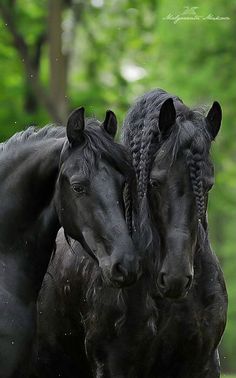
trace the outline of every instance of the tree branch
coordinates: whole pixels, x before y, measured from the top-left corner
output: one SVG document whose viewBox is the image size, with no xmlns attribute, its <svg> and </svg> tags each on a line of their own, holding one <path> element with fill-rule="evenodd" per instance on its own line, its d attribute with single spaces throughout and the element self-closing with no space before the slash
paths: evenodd
<svg viewBox="0 0 236 378">
<path fill-rule="evenodd" d="M 38 76 L 40 71 L 41 53 L 43 44 L 47 41 L 47 36 L 46 32 L 44 32 L 39 35 L 38 35 L 35 43 L 32 50 L 31 54 L 31 62 L 34 69 L 37 73 L 37 77 Z M 37 110 L 39 101 L 35 94 L 32 90 L 32 86 L 27 76 L 26 78 L 25 97 L 25 101 L 24 106 L 27 112 L 29 113 L 33 113 Z"/>
</svg>

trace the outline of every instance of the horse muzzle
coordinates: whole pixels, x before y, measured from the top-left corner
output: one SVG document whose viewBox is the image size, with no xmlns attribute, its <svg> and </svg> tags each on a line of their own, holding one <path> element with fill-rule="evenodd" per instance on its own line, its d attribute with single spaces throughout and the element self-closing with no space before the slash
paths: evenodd
<svg viewBox="0 0 236 378">
<path fill-rule="evenodd" d="M 193 275 L 187 275 L 179 276 L 169 275 L 163 272 L 159 272 L 158 279 L 157 283 L 162 296 L 172 299 L 180 299 L 185 297 L 188 293 L 191 287 L 193 279 Z"/>
</svg>

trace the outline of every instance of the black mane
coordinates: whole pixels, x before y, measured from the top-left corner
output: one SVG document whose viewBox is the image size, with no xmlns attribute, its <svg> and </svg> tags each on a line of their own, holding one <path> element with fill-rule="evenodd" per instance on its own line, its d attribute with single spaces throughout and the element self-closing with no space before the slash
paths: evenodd
<svg viewBox="0 0 236 378">
<path fill-rule="evenodd" d="M 85 135 L 85 140 L 81 150 L 83 157 L 82 161 L 84 165 L 84 169 L 91 172 L 100 158 L 104 158 L 116 169 L 122 173 L 126 173 L 127 177 L 131 171 L 131 163 L 125 147 L 113 141 L 113 140 L 102 128 L 100 122 L 94 119 L 87 119 L 84 135 Z M 46 140 L 50 138 L 62 138 L 66 136 L 66 130 L 64 126 L 47 125 L 41 129 L 34 126 L 31 126 L 25 130 L 19 132 L 15 134 L 10 138 L 4 142 L 0 143 L 0 152 L 6 151 L 19 145 L 31 143 Z"/>
<path fill-rule="evenodd" d="M 125 147 L 120 144 L 116 143 L 107 132 L 103 129 L 102 124 L 98 121 L 94 119 L 87 119 L 86 121 L 84 133 L 84 142 L 78 152 L 78 158 L 81 165 L 82 163 L 82 170 L 87 174 L 91 173 L 96 166 L 99 160 L 103 158 L 109 162 L 115 169 L 119 171 L 128 178 L 132 170 L 131 160 L 129 155 Z M 82 158 L 79 156 L 82 155 Z"/>
<path fill-rule="evenodd" d="M 61 126 L 49 125 L 46 126 L 42 128 L 38 128 L 34 126 L 31 126 L 25 130 L 19 132 L 13 135 L 11 138 L 4 142 L 0 143 L 0 151 L 5 151 L 12 148 L 16 147 L 19 143 L 20 144 L 28 142 L 34 142 L 44 140 L 50 138 L 60 138 L 65 136 L 65 128 Z"/>
<path fill-rule="evenodd" d="M 124 122 L 123 133 L 123 139 L 131 152 L 138 183 L 140 197 L 142 198 L 147 189 L 151 165 L 157 153 L 161 159 L 171 155 L 172 163 L 176 158 L 179 151 L 188 146 L 189 150 L 200 150 L 203 154 L 208 152 L 208 148 L 210 141 L 210 137 L 206 130 L 204 120 L 204 109 L 199 108 L 195 109 L 191 109 L 186 106 L 179 97 L 172 95 L 161 89 L 156 89 L 148 93 L 137 99 L 136 103 L 130 109 Z M 160 109 L 162 105 L 168 98 L 172 98 L 175 106 L 177 115 L 176 124 L 172 129 L 170 134 L 167 139 L 162 139 L 159 131 L 158 124 Z"/>
</svg>

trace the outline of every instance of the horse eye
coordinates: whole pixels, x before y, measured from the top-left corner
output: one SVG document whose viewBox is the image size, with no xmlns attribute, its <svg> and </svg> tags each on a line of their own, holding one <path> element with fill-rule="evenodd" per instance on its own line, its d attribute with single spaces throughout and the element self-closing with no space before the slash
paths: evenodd
<svg viewBox="0 0 236 378">
<path fill-rule="evenodd" d="M 72 187 L 73 191 L 74 191 L 79 194 L 86 194 L 86 188 L 84 186 L 77 184 L 73 184 Z"/>
<path fill-rule="evenodd" d="M 150 179 L 150 186 L 154 189 L 158 189 L 160 187 L 160 183 L 156 180 L 152 179 Z"/>
</svg>

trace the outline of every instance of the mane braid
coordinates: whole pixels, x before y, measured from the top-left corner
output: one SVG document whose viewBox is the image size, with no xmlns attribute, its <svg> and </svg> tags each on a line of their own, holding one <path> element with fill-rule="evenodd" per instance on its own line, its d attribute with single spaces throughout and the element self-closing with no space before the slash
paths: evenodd
<svg viewBox="0 0 236 378">
<path fill-rule="evenodd" d="M 189 169 L 193 192 L 195 197 L 196 205 L 197 212 L 199 221 L 202 222 L 205 212 L 205 203 L 203 190 L 203 186 L 201 174 L 202 160 L 201 156 L 197 153 L 193 153 L 191 152 L 189 157 L 189 161 L 188 165 Z"/>
<path fill-rule="evenodd" d="M 158 121 L 160 109 L 162 104 L 167 98 L 171 97 L 176 101 L 182 102 L 178 97 L 170 95 L 165 91 L 161 89 L 156 89 L 139 98 L 129 111 L 124 122 L 123 133 L 123 140 L 126 145 L 128 145 L 132 155 L 132 159 L 137 179 L 138 194 L 139 200 L 144 196 L 148 186 L 150 169 L 153 159 L 154 153 L 157 148 L 159 141 L 160 134 L 158 126 Z"/>
<path fill-rule="evenodd" d="M 128 227 L 129 233 L 132 237 L 132 230 L 133 226 L 132 225 L 132 198 L 130 184 L 126 182 L 123 195 L 125 211 L 126 222 Z"/>
<path fill-rule="evenodd" d="M 159 139 L 160 133 L 157 127 L 157 114 L 153 114 L 149 122 L 150 127 L 143 131 L 142 140 L 140 152 L 140 161 L 139 170 L 140 174 L 139 176 L 138 191 L 140 199 L 146 194 L 149 180 L 149 176 L 154 155 L 154 152 L 156 148 L 157 142 Z"/>
<path fill-rule="evenodd" d="M 131 118 L 130 122 L 135 123 L 135 127 L 136 129 L 134 134 L 132 127 L 131 128 L 129 124 L 128 131 L 127 129 L 128 133 L 127 141 L 129 145 L 131 151 L 133 164 L 136 174 L 137 182 L 139 182 L 140 170 L 140 151 L 142 147 L 141 144 L 142 140 L 142 136 L 144 128 L 144 124 L 147 110 L 146 109 L 146 100 L 147 99 L 143 98 L 140 101 L 140 110 L 138 114 L 135 111 L 131 111 L 131 112 L 129 116 Z"/>
</svg>

